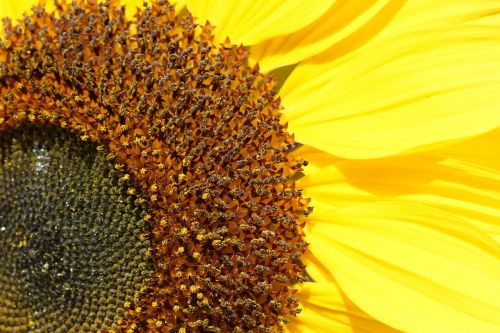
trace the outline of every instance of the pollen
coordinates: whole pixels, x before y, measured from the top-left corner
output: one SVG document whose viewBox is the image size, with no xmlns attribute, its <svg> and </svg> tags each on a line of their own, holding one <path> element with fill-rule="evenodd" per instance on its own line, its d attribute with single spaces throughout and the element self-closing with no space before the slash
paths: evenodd
<svg viewBox="0 0 500 333">
<path fill-rule="evenodd" d="M 119 1 L 77 0 L 71 3 L 58 2 L 54 14 L 37 7 L 16 26 L 5 20 L 5 38 L 0 43 L 0 131 L 13 130 L 26 123 L 43 128 L 47 126 L 64 127 L 83 141 L 89 141 L 104 147 L 110 163 L 122 175 L 120 180 L 134 204 L 145 204 L 150 218 L 139 223 L 143 228 L 146 221 L 151 249 L 140 252 L 153 261 L 155 271 L 143 280 L 143 286 L 126 308 L 126 317 L 106 325 L 120 332 L 157 330 L 155 323 L 162 322 L 162 330 L 174 332 L 280 332 L 287 317 L 298 313 L 298 300 L 294 296 L 293 282 L 307 280 L 300 258 L 306 247 L 303 230 L 309 203 L 295 187 L 294 181 L 300 174 L 304 162 L 295 158 L 289 147 L 298 145 L 280 121 L 280 100 L 276 95 L 274 78 L 259 72 L 258 66 L 248 66 L 248 49 L 230 43 L 214 44 L 211 25 L 199 25 L 186 10 L 178 18 L 174 7 L 164 0 L 159 0 L 137 11 L 133 19 L 128 19 Z M 186 286 L 198 287 L 193 295 Z"/>
</svg>

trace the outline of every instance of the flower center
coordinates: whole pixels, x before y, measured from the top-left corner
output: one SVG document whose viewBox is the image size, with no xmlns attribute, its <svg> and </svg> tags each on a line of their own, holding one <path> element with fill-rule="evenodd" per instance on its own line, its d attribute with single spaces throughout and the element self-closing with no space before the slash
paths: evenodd
<svg viewBox="0 0 500 333">
<path fill-rule="evenodd" d="M 304 164 L 288 153 L 297 145 L 279 120 L 280 99 L 275 97 L 273 79 L 248 66 L 248 50 L 228 44 L 214 45 L 210 25 L 199 27 L 188 13 L 178 18 L 173 7 L 161 0 L 138 12 L 133 20 L 127 19 L 124 9 L 114 1 L 98 4 L 94 1 L 77 1 L 71 5 L 59 4 L 55 14 L 48 14 L 40 7 L 18 27 L 6 26 L 6 36 L 0 51 L 0 131 L 16 128 L 27 122 L 66 128 L 79 135 L 82 140 L 95 142 L 115 169 L 128 175 L 149 212 L 143 219 L 152 224 L 149 230 L 152 246 L 148 254 L 154 264 L 154 272 L 146 279 L 132 301 L 125 304 L 127 316 L 110 326 L 120 329 L 143 331 L 155 329 L 177 332 L 253 332 L 279 331 L 286 317 L 298 313 L 297 302 L 290 282 L 304 279 L 304 267 L 299 261 L 305 247 L 302 229 L 308 201 L 304 200 L 292 181 Z"/>
<path fill-rule="evenodd" d="M 121 175 L 110 166 L 103 154 L 96 151 L 95 144 L 83 143 L 63 131 L 52 128 L 24 128 L 1 133 L 0 139 L 0 247 L 2 251 L 0 270 L 0 326 L 2 332 L 20 332 L 32 331 L 53 332 L 57 331 L 66 332 L 86 328 L 96 331 L 123 316 L 123 303 L 133 299 L 134 294 L 154 266 L 144 255 L 148 248 L 148 242 L 141 239 L 141 234 L 147 234 L 146 225 L 141 216 L 145 215 L 144 209 L 135 204 L 135 197 L 127 194 L 127 184 L 120 180 Z"/>
</svg>

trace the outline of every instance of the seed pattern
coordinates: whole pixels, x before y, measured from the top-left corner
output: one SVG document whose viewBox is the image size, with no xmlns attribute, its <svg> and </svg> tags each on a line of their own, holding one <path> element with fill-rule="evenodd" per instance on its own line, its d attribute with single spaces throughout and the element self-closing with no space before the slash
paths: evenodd
<svg viewBox="0 0 500 333">
<path fill-rule="evenodd" d="M 134 202 L 139 199 L 126 193 L 130 183 L 120 181 L 122 175 L 107 162 L 104 153 L 98 153 L 94 143 L 83 143 L 76 137 L 56 128 L 42 128 L 25 127 L 0 133 L 0 251 L 2 255 L 0 267 L 0 332 L 37 332 L 42 333 L 95 332 L 122 319 L 124 315 L 123 303 L 133 300 L 135 291 L 139 290 L 145 277 L 149 276 L 154 268 L 151 261 L 145 255 L 149 248 L 149 241 L 140 239 L 147 233 L 147 224 L 142 218 L 148 211 Z"/>
<path fill-rule="evenodd" d="M 116 169 L 125 173 L 136 186 L 129 194 L 139 194 L 152 213 L 144 218 L 152 223 L 150 234 L 152 248 L 147 254 L 155 263 L 155 272 L 148 277 L 132 302 L 125 304 L 129 314 L 115 325 L 117 331 L 181 332 L 280 332 L 287 316 L 300 312 L 291 282 L 307 280 L 300 258 L 306 247 L 302 231 L 309 204 L 292 182 L 306 164 L 289 153 L 298 146 L 279 121 L 280 101 L 275 95 L 273 78 L 259 73 L 258 66 L 248 67 L 248 50 L 227 41 L 220 45 L 214 45 L 210 25 L 198 26 L 188 12 L 178 17 L 169 2 L 159 0 L 137 12 L 133 20 L 127 19 L 124 9 L 116 0 L 100 3 L 89 0 L 57 4 L 55 13 L 48 14 L 39 6 L 17 26 L 5 21 L 5 37 L 0 46 L 0 130 L 17 127 L 26 122 L 55 125 L 78 134 L 82 140 L 96 142 Z"/>
</svg>

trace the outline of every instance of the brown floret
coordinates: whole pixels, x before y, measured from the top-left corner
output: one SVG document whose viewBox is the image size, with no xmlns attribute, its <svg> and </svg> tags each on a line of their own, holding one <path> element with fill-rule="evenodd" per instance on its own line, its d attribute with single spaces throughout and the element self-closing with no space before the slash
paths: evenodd
<svg viewBox="0 0 500 333">
<path fill-rule="evenodd" d="M 170 4 L 161 0 L 138 12 L 133 20 L 128 19 L 117 1 L 101 3 L 80 0 L 73 3 L 59 2 L 55 13 L 45 13 L 43 8 L 37 8 L 17 27 L 6 21 L 6 36 L 0 48 L 0 131 L 27 123 L 56 125 L 78 134 L 82 140 L 97 142 L 108 154 L 116 169 L 127 173 L 150 210 L 152 251 L 148 251 L 157 269 L 144 283 L 133 304 L 128 304 L 128 317 L 115 325 L 117 330 L 161 332 L 273 332 L 281 330 L 280 322 L 297 312 L 297 300 L 290 282 L 303 279 L 305 270 L 298 259 L 305 249 L 302 230 L 307 203 L 291 180 L 304 164 L 287 153 L 297 145 L 279 120 L 280 99 L 275 97 L 274 82 L 270 77 L 259 73 L 258 67 L 248 67 L 248 49 L 226 43 L 214 45 L 210 25 L 198 26 L 188 12 L 179 18 Z"/>
</svg>

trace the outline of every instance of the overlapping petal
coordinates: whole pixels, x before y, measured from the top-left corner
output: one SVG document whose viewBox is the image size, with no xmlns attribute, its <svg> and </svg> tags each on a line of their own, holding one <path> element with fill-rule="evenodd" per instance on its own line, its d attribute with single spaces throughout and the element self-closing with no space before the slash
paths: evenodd
<svg viewBox="0 0 500 333">
<path fill-rule="evenodd" d="M 369 40 L 379 32 L 389 22 L 391 17 L 398 11 L 405 1 L 399 0 L 376 0 L 358 1 L 342 0 L 336 2 L 318 19 L 302 29 L 298 31 L 266 40 L 256 45 L 252 45 L 251 60 L 259 63 L 261 70 L 266 72 L 272 69 L 297 63 L 318 54 L 327 49 L 330 54 L 338 57 L 351 51 Z"/>
<path fill-rule="evenodd" d="M 500 142 L 500 129 L 481 136 L 427 153 L 365 161 L 343 160 L 336 163 L 336 167 L 329 167 L 335 170 L 325 169 L 321 172 L 316 172 L 302 181 L 309 195 L 331 204 L 342 205 L 347 204 L 341 195 L 349 192 L 351 200 L 362 202 L 379 200 L 385 198 L 402 198 L 409 201 L 418 202 L 452 213 L 472 224 L 500 242 L 500 154 L 498 150 L 498 142 Z"/>
<path fill-rule="evenodd" d="M 307 161 L 308 163 L 307 169 L 307 173 L 314 173 L 314 171 L 319 169 L 324 168 L 337 162 L 342 159 L 328 153 L 308 145 L 303 145 L 297 149 L 294 153 L 294 155 Z"/>
<path fill-rule="evenodd" d="M 313 333 L 324 332 L 347 333 L 395 333 L 399 331 L 389 327 L 371 317 L 357 307 L 345 296 L 334 282 L 324 282 L 322 283 L 307 283 L 299 287 L 297 295 L 301 300 L 301 305 L 302 311 L 299 316 L 293 318 L 287 328 L 287 332 Z"/>
<path fill-rule="evenodd" d="M 230 0 L 226 1 L 210 0 L 187 0 L 187 8 L 202 22 L 207 20 L 216 27 L 214 32 L 216 40 L 223 41 L 226 37 L 230 37 L 232 43 L 249 45 L 253 45 L 266 39 L 297 31 L 313 22 L 319 17 L 333 4 L 333 0 L 312 0 L 308 1 L 294 0 L 264 0 L 244 1 Z"/>
<path fill-rule="evenodd" d="M 311 252 L 320 257 L 348 297 L 362 309 L 378 320 L 406 332 L 492 332 L 500 330 L 500 305 L 498 301 L 500 294 L 500 249 L 496 242 L 465 221 L 452 214 L 424 205 L 401 201 L 390 201 L 348 207 L 326 212 L 316 212 L 308 236 L 311 243 Z"/>
<path fill-rule="evenodd" d="M 351 205 L 356 205 L 363 202 L 371 202 L 380 200 L 379 197 L 361 188 L 357 187 L 351 183 L 336 165 L 331 165 L 327 167 L 318 169 L 303 178 L 298 180 L 298 186 L 303 189 L 304 195 L 313 199 L 313 206 L 325 204 L 334 207 L 343 207 Z"/>
<path fill-rule="evenodd" d="M 284 118 L 300 141 L 335 155 L 352 158 L 375 158 L 415 150 L 433 149 L 435 144 L 470 137 L 493 129 L 500 124 L 500 102 L 497 96 L 500 89 L 500 38 L 500 28 L 499 3 L 488 1 L 460 1 L 456 2 L 440 1 L 416 1 L 407 3 L 380 34 L 361 47 L 339 59 L 328 51 L 301 64 L 291 73 L 280 92 L 285 106 Z"/>
</svg>

